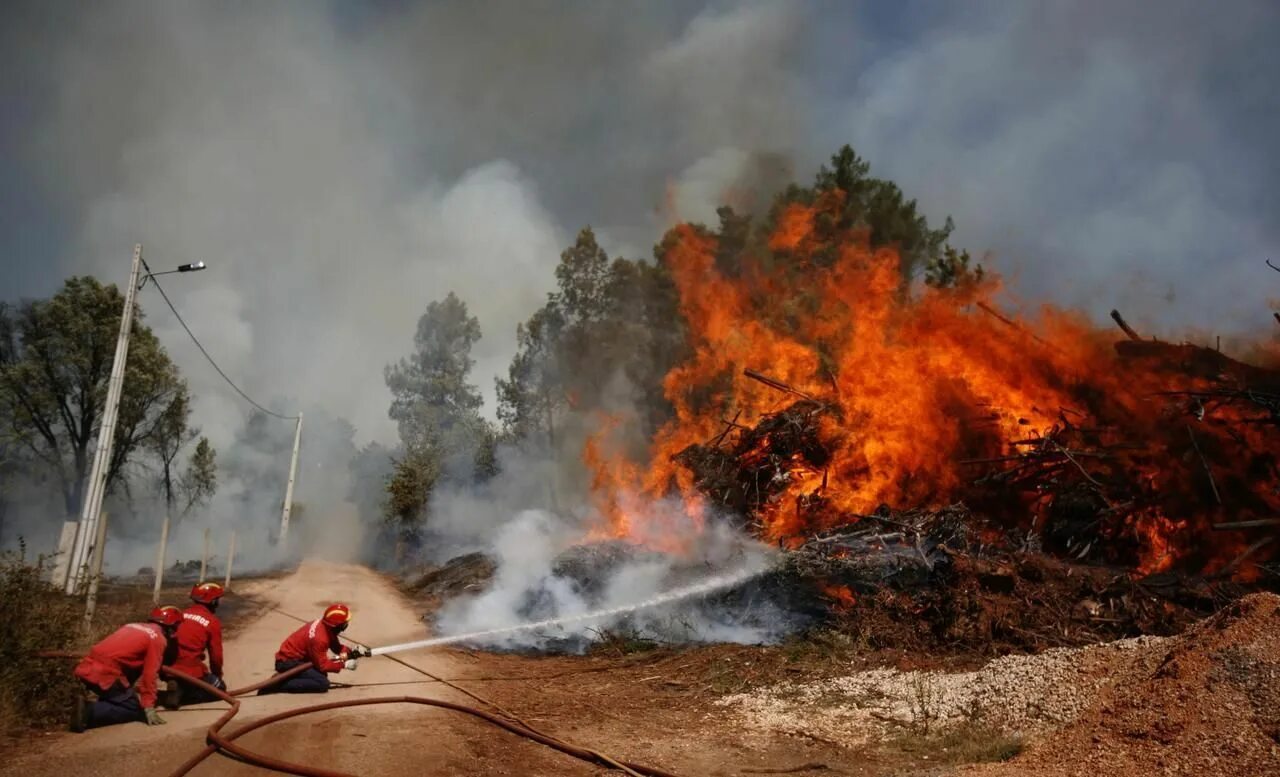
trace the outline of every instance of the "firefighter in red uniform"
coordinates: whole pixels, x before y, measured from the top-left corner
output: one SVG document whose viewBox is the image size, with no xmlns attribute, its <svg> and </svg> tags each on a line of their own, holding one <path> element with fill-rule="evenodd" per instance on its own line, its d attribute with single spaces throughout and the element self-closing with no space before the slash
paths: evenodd
<svg viewBox="0 0 1280 777">
<path fill-rule="evenodd" d="M 133 721 L 145 721 L 149 726 L 165 723 L 155 711 L 158 675 L 166 648 L 182 620 L 182 612 L 172 605 L 153 609 L 147 623 L 128 623 L 95 645 L 73 671 L 87 689 L 97 695 L 97 700 L 90 706 L 82 693 L 77 695 L 71 729 L 78 732 L 89 728 Z"/>
<path fill-rule="evenodd" d="M 226 689 L 223 673 L 222 625 L 215 613 L 225 592 L 223 586 L 215 581 L 195 584 L 190 594 L 193 604 L 182 613 L 183 620 L 176 633 L 177 653 L 171 664 L 172 668 L 222 690 Z M 216 700 L 214 696 L 190 684 L 175 681 L 166 695 L 163 705 L 174 710 L 184 704 L 194 704 Z M 208 667 L 204 663 L 206 652 L 208 656 Z"/>
<path fill-rule="evenodd" d="M 349 625 L 351 617 L 350 610 L 345 604 L 335 603 L 325 609 L 322 618 L 304 625 L 292 633 L 281 645 L 275 656 L 275 672 L 280 673 L 305 663 L 312 664 L 307 670 L 271 688 L 263 689 L 260 693 L 286 692 L 291 693 L 325 693 L 331 688 L 328 674 L 337 673 L 343 669 L 356 670 L 356 661 L 362 654 L 359 648 L 350 648 L 340 643 L 339 636 Z M 338 657 L 331 659 L 330 653 Z"/>
</svg>

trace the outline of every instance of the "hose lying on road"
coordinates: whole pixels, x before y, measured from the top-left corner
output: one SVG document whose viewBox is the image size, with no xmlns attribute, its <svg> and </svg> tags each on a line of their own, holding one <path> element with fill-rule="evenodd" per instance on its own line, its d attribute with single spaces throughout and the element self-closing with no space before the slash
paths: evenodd
<svg viewBox="0 0 1280 777">
<path fill-rule="evenodd" d="M 236 744 L 235 740 L 252 731 L 276 722 L 313 713 L 342 708 L 396 703 L 432 706 L 467 714 L 574 757 L 600 766 L 622 768 L 630 773 L 658 777 L 676 777 L 670 773 L 646 765 L 615 761 L 600 754 L 543 734 L 525 725 L 479 709 L 443 700 L 411 696 L 383 697 L 337 701 L 297 708 L 263 718 L 224 735 L 221 731 L 240 710 L 240 700 L 235 697 L 249 690 L 224 691 L 166 666 L 163 673 L 218 697 L 230 704 L 230 708 L 209 727 L 207 737 L 208 745 L 168 776 L 182 777 L 215 752 L 224 751 L 241 761 L 276 771 L 308 777 L 353 777 L 347 773 L 292 763 L 256 753 Z M 253 690 L 279 682 L 286 672 L 253 686 Z M 290 670 L 309 668 L 305 665 Z"/>
<path fill-rule="evenodd" d="M 248 750 L 234 741 L 253 731 L 273 723 L 309 714 L 341 708 L 393 703 L 432 706 L 468 714 L 516 734 L 587 762 L 622 771 L 630 775 L 644 775 L 648 777 L 677 777 L 671 773 L 646 765 L 619 761 L 597 751 L 572 744 L 541 732 L 514 716 L 505 717 L 457 703 L 424 697 L 401 696 L 346 700 L 306 706 L 271 715 L 224 734 L 222 730 L 240 710 L 241 703 L 238 697 L 272 686 L 309 669 L 313 665 L 305 663 L 243 688 L 222 690 L 170 667 L 161 667 L 161 674 L 200 689 L 231 705 L 209 728 L 205 747 L 171 773 L 168 777 L 183 777 L 210 756 L 221 751 L 238 760 L 270 770 L 308 777 L 355 777 L 347 773 L 288 762 Z M 406 662 L 396 659 L 398 663 L 454 687 L 484 703 L 496 705 Z M 81 654 L 65 651 L 44 651 L 37 654 L 49 658 L 80 658 Z"/>
</svg>

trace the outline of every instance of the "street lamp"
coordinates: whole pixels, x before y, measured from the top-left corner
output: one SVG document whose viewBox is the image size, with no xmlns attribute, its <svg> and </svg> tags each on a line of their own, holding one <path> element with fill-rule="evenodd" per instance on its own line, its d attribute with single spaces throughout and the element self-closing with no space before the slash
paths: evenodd
<svg viewBox="0 0 1280 777">
<path fill-rule="evenodd" d="M 89 549 L 95 539 L 113 446 L 133 318 L 136 295 L 148 279 L 156 275 L 203 270 L 205 265 L 203 261 L 183 265 L 174 270 L 153 274 L 142 258 L 142 245 L 135 244 L 129 284 L 126 290 L 121 324 L 109 381 L 107 396 L 93 461 L 83 501 L 81 516 L 68 565 L 64 591 L 74 595 L 79 587 L 82 571 L 88 560 Z M 144 267 L 146 271 L 140 284 L 139 278 Z"/>
</svg>

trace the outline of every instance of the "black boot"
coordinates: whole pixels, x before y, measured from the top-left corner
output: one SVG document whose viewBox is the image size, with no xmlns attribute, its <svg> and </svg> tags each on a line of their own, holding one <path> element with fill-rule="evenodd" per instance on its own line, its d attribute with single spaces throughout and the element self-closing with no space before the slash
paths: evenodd
<svg viewBox="0 0 1280 777">
<path fill-rule="evenodd" d="M 78 733 L 83 733 L 89 726 L 89 703 L 83 692 L 78 689 L 76 689 L 72 703 L 70 723 L 69 728 L 71 732 Z"/>
<path fill-rule="evenodd" d="M 159 701 L 164 708 L 170 710 L 176 710 L 180 709 L 182 700 L 182 686 L 180 682 L 171 680 L 168 684 L 167 689 L 161 694 L 159 694 Z"/>
</svg>

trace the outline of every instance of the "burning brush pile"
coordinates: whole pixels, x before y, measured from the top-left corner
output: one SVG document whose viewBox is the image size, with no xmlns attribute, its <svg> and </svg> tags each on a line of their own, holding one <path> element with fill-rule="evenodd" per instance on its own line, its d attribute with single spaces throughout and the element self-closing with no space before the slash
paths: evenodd
<svg viewBox="0 0 1280 777">
<path fill-rule="evenodd" d="M 997 280 L 965 276 L 953 287 L 903 291 L 896 252 L 869 248 L 865 234 L 833 227 L 839 192 L 810 204 L 794 204 L 779 212 L 776 232 L 729 274 L 715 237 L 692 227 L 679 227 L 666 255 L 689 327 L 692 357 L 669 372 L 664 385 L 676 417 L 658 433 L 647 467 L 610 454 L 610 424 L 586 447 L 605 535 L 670 551 L 672 532 L 644 508 L 656 499 L 679 495 L 687 521 L 732 521 L 761 539 L 789 550 L 788 563 L 765 584 L 822 618 L 854 616 L 874 634 L 896 634 L 890 641 L 1022 647 L 1075 643 L 1141 632 L 1166 632 L 1250 588 L 1280 584 L 1280 476 L 1280 371 L 1246 364 L 1210 348 L 1144 339 L 1113 312 L 1124 334 L 1096 328 L 1079 315 L 1048 307 L 1020 321 L 993 306 Z"/>
</svg>

